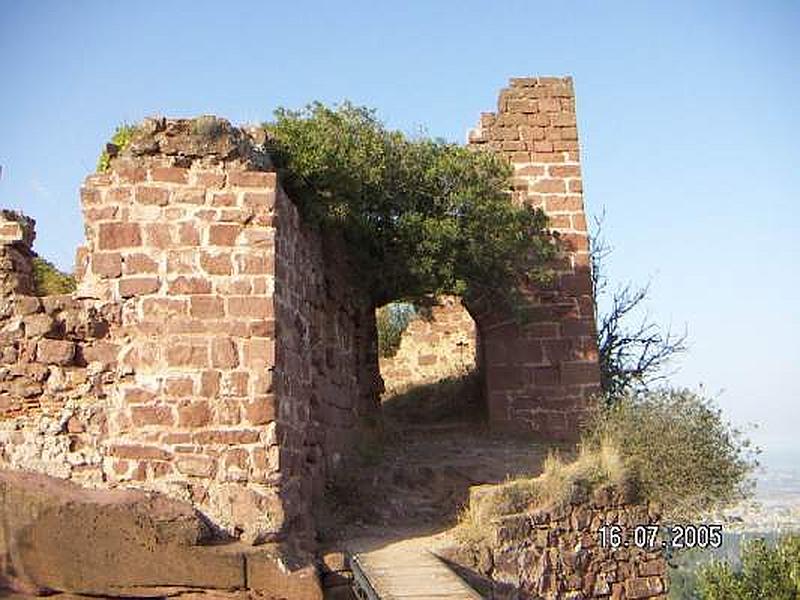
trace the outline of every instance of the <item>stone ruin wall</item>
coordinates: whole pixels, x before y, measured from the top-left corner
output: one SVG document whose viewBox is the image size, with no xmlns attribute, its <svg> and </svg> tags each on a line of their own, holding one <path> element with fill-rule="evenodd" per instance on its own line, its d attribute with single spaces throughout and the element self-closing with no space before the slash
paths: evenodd
<svg viewBox="0 0 800 600">
<path fill-rule="evenodd" d="M 221 530 L 251 541 L 281 539 L 288 530 L 311 537 L 311 499 L 321 491 L 327 471 L 340 465 L 359 432 L 359 424 L 373 418 L 379 382 L 374 316 L 348 279 L 350 268 L 326 239 L 305 229 L 255 138 L 214 118 L 189 121 L 147 120 L 128 150 L 112 159 L 110 172 L 88 176 L 80 193 L 87 238 L 77 257 L 78 292 L 70 296 L 31 297 L 32 222 L 4 212 L 0 224 L 0 464 L 48 473 L 95 487 L 133 486 L 159 490 L 197 505 Z M 470 142 L 505 154 L 515 167 L 515 199 L 545 208 L 566 249 L 552 289 L 537 289 L 531 324 L 521 327 L 497 311 L 472 307 L 485 377 L 491 424 L 496 428 L 532 430 L 554 437 L 574 436 L 587 397 L 599 387 L 586 230 L 571 79 L 516 79 L 501 94 L 497 113 L 484 114 Z M 434 344 L 458 338 L 449 320 L 469 323 L 445 307 L 437 319 L 410 331 L 424 351 L 401 353 L 412 375 L 429 377 L 418 358 L 437 355 L 436 365 L 453 364 L 453 352 L 430 351 Z"/>
<path fill-rule="evenodd" d="M 438 304 L 433 306 L 429 315 L 417 316 L 410 321 L 402 336 L 397 352 L 392 357 L 380 357 L 380 372 L 384 382 L 385 396 L 392 396 L 415 386 L 429 384 L 450 377 L 458 377 L 473 370 L 476 366 L 477 332 L 475 324 L 458 297 L 447 296 L 438 299 Z"/>
<path fill-rule="evenodd" d="M 311 490 L 320 490 L 327 470 L 347 453 L 360 423 L 375 407 L 378 380 L 376 351 L 364 339 L 374 340 L 374 321 L 364 312 L 364 300 L 348 284 L 347 264 L 323 261 L 323 241 L 302 226 L 294 206 L 281 189 L 268 159 L 248 135 L 222 121 L 148 120 L 125 154 L 112 159 L 110 172 L 88 176 L 80 193 L 87 238 L 77 257 L 78 292 L 72 296 L 35 298 L 23 284 L 2 296 L 3 363 L 0 372 L 0 463 L 43 472 L 97 487 L 132 486 L 158 490 L 196 505 L 224 532 L 253 542 L 283 539 L 290 529 L 294 539 L 311 539 Z M 30 254 L 30 241 L 3 237 L 3 253 Z M 3 273 L 4 281 L 20 270 L 18 261 Z M 3 222 L 2 233 L 15 228 Z"/>
<path fill-rule="evenodd" d="M 482 114 L 479 126 L 469 134 L 469 143 L 480 148 L 488 148 L 505 156 L 514 167 L 513 190 L 515 201 L 543 209 L 550 219 L 550 230 L 558 232 L 563 255 L 555 267 L 556 279 L 551 287 L 532 290 L 534 305 L 528 312 L 530 321 L 525 327 L 490 307 L 470 306 L 480 341 L 478 355 L 484 371 L 490 423 L 495 429 L 533 431 L 550 438 L 574 438 L 579 428 L 581 416 L 590 397 L 599 391 L 600 383 L 589 254 L 589 242 L 584 206 L 573 83 L 571 78 L 538 77 L 512 79 L 509 87 L 500 92 L 497 112 Z M 382 373 L 394 390 L 427 381 L 431 370 L 420 364 L 436 354 L 445 359 L 450 353 L 448 335 L 439 341 L 429 334 L 439 326 L 434 323 L 406 330 L 401 343 L 400 359 L 381 362 Z M 463 336 L 471 336 L 472 320 L 445 313 L 444 322 L 459 318 L 464 323 Z"/>
</svg>

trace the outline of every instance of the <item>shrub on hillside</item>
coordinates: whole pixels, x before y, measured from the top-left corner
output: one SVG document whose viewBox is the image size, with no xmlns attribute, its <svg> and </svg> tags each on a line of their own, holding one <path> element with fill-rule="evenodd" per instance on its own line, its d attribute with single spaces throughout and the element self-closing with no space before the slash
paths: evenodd
<svg viewBox="0 0 800 600">
<path fill-rule="evenodd" d="M 698 592 L 701 600 L 797 600 L 800 596 L 800 534 L 787 534 L 779 539 L 775 546 L 770 546 L 764 539 L 756 539 L 745 543 L 741 552 L 741 567 L 734 570 L 728 562 L 715 561 L 701 568 L 698 577 Z"/>
<path fill-rule="evenodd" d="M 678 520 L 692 518 L 705 511 L 733 503 L 748 496 L 752 489 L 750 474 L 757 464 L 756 457 L 758 450 L 752 447 L 741 431 L 733 427 L 722 416 L 720 410 L 712 400 L 685 389 L 665 389 L 626 395 L 610 408 L 598 410 L 589 431 L 587 443 L 608 443 L 617 448 L 638 482 L 643 495 L 662 504 L 665 518 Z"/>
</svg>

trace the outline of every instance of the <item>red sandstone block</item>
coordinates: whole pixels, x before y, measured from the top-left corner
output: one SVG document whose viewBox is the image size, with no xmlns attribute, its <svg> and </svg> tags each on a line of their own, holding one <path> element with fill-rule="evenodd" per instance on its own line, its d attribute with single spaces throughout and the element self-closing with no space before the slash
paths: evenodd
<svg viewBox="0 0 800 600">
<path fill-rule="evenodd" d="M 192 171 L 191 174 L 192 180 L 194 184 L 210 188 L 222 188 L 225 184 L 226 176 L 224 172 L 208 171 Z"/>
<path fill-rule="evenodd" d="M 163 206 L 167 205 L 169 201 L 169 191 L 163 188 L 148 186 L 137 186 L 135 192 L 135 198 L 136 202 L 143 204 Z"/>
<path fill-rule="evenodd" d="M 108 451 L 110 455 L 118 458 L 129 459 L 168 460 L 172 460 L 172 454 L 167 450 L 154 446 L 138 444 L 118 444 L 109 445 Z"/>
<path fill-rule="evenodd" d="M 211 370 L 206 370 L 201 373 L 200 384 L 200 396 L 207 398 L 214 398 L 219 394 L 221 376 L 219 371 Z"/>
<path fill-rule="evenodd" d="M 249 295 L 254 293 L 252 278 L 244 277 L 231 277 L 217 282 L 216 289 L 217 292 L 223 295 Z"/>
<path fill-rule="evenodd" d="M 72 363 L 75 356 L 76 350 L 75 344 L 70 341 L 61 340 L 41 339 L 36 346 L 36 360 L 41 363 L 66 366 Z"/>
<path fill-rule="evenodd" d="M 82 347 L 82 353 L 84 360 L 88 363 L 94 362 L 101 363 L 104 367 L 108 367 L 116 362 L 119 351 L 119 346 L 113 343 L 97 340 L 90 344 Z"/>
<path fill-rule="evenodd" d="M 273 302 L 271 298 L 242 296 L 238 297 L 234 296 L 227 299 L 228 305 L 228 315 L 235 317 L 249 317 L 270 319 L 274 317 Z"/>
<path fill-rule="evenodd" d="M 238 273 L 243 274 L 263 275 L 274 274 L 274 254 L 267 255 L 260 253 L 256 254 L 248 254 L 238 255 L 236 258 Z"/>
<path fill-rule="evenodd" d="M 574 357 L 573 350 L 573 344 L 569 339 L 565 339 L 543 339 L 542 344 L 547 360 L 552 364 L 556 364 L 566 360 L 570 360 Z"/>
<path fill-rule="evenodd" d="M 600 377 L 599 368 L 596 362 L 566 362 L 561 365 L 562 380 L 566 383 L 571 384 L 588 384 L 597 383 Z"/>
<path fill-rule="evenodd" d="M 545 167 L 537 165 L 526 165 L 522 167 L 515 170 L 515 175 L 520 176 L 536 177 L 544 175 Z"/>
<path fill-rule="evenodd" d="M 511 151 L 522 151 L 526 150 L 526 144 L 522 141 L 504 141 L 502 145 L 501 149 L 506 152 Z"/>
<path fill-rule="evenodd" d="M 213 339 L 211 351 L 211 361 L 212 367 L 229 369 L 237 367 L 239 363 L 238 351 L 236 345 L 232 339 Z"/>
<path fill-rule="evenodd" d="M 526 382 L 526 368 L 519 366 L 489 366 L 487 369 L 487 380 L 489 389 L 500 391 L 517 389 L 524 386 Z"/>
<path fill-rule="evenodd" d="M 151 170 L 151 180 L 159 182 L 184 183 L 188 183 L 188 169 L 177 167 L 156 167 Z"/>
<path fill-rule="evenodd" d="M 229 224 L 215 224 L 210 226 L 209 231 L 209 242 L 211 245 L 224 246 L 233 246 L 236 244 L 236 240 L 242 228 L 237 224 Z"/>
<path fill-rule="evenodd" d="M 176 468 L 181 473 L 193 477 L 212 478 L 216 472 L 216 462 L 213 458 L 197 455 L 189 455 L 187 456 L 181 456 L 176 459 Z"/>
<path fill-rule="evenodd" d="M 155 293 L 160 289 L 160 279 L 157 277 L 131 277 L 129 278 L 124 278 L 119 281 L 119 293 L 122 298 L 127 298 Z"/>
<path fill-rule="evenodd" d="M 116 175 L 120 182 L 127 183 L 138 183 L 146 180 L 147 173 L 146 169 L 139 167 L 121 167 L 113 169 L 114 174 Z"/>
<path fill-rule="evenodd" d="M 176 342 L 169 345 L 166 349 L 166 356 L 167 364 L 171 367 L 182 367 L 203 368 L 209 366 L 209 350 L 207 341 L 194 339 L 183 342 Z"/>
<path fill-rule="evenodd" d="M 172 198 L 173 203 L 200 205 L 205 204 L 206 198 L 206 192 L 205 188 L 179 188 L 173 191 Z"/>
<path fill-rule="evenodd" d="M 159 264 L 149 256 L 141 253 L 134 253 L 126 256 L 124 260 L 124 272 L 127 274 L 146 274 L 157 273 Z"/>
<path fill-rule="evenodd" d="M 185 246 L 200 246 L 200 235 L 199 230 L 193 222 L 185 222 L 178 225 L 178 243 Z"/>
<path fill-rule="evenodd" d="M 88 186 L 108 186 L 112 184 L 112 176 L 108 173 L 94 173 L 96 174 L 88 175 L 85 179 L 85 184 Z"/>
<path fill-rule="evenodd" d="M 553 143 L 549 141 L 535 141 L 533 144 L 533 150 L 536 152 L 553 152 L 554 148 L 553 147 Z"/>
<path fill-rule="evenodd" d="M 586 216 L 582 213 L 571 215 L 572 229 L 577 231 L 586 232 L 587 230 Z"/>
<path fill-rule="evenodd" d="M 588 236 L 585 234 L 561 234 L 560 238 L 560 243 L 565 250 L 572 251 L 588 251 L 589 247 Z"/>
<path fill-rule="evenodd" d="M 560 138 L 563 140 L 577 140 L 578 138 L 577 132 L 577 128 L 573 127 L 566 127 L 560 129 Z"/>
<path fill-rule="evenodd" d="M 569 229 L 572 227 L 572 223 L 570 215 L 553 215 L 549 217 L 548 227 L 556 229 Z"/>
<path fill-rule="evenodd" d="M 237 202 L 237 194 L 230 192 L 220 192 L 216 193 L 213 193 L 211 197 L 211 205 L 217 207 L 227 207 L 236 206 Z"/>
<path fill-rule="evenodd" d="M 128 204 L 132 201 L 133 195 L 133 188 L 128 186 L 123 187 L 112 187 L 106 191 L 106 202 L 118 204 Z"/>
<path fill-rule="evenodd" d="M 123 401 L 128 404 L 144 404 L 150 402 L 155 399 L 155 394 L 151 391 L 143 388 L 131 387 L 123 388 L 122 393 Z"/>
<path fill-rule="evenodd" d="M 171 408 L 167 406 L 134 406 L 130 408 L 131 414 L 131 419 L 134 426 L 138 427 L 142 427 L 150 425 L 159 425 L 170 426 L 174 425 L 175 420 Z"/>
<path fill-rule="evenodd" d="M 145 225 L 145 237 L 147 244 L 159 249 L 165 249 L 173 245 L 172 233 L 170 225 L 158 223 L 154 224 L 149 224 Z"/>
<path fill-rule="evenodd" d="M 234 429 L 228 430 L 215 430 L 196 432 L 193 437 L 196 443 L 205 444 L 211 444 L 234 445 L 255 443 L 259 441 L 260 430 Z"/>
<path fill-rule="evenodd" d="M 547 167 L 548 173 L 551 177 L 562 177 L 566 178 L 571 177 L 580 177 L 580 165 L 551 165 Z"/>
<path fill-rule="evenodd" d="M 195 318 L 207 319 L 212 318 L 219 318 L 224 317 L 224 302 L 221 297 L 215 296 L 196 295 L 191 297 L 190 302 L 190 315 Z"/>
<path fill-rule="evenodd" d="M 276 174 L 272 172 L 242 171 L 238 171 L 229 173 L 229 182 L 231 186 L 269 188 L 274 189 L 276 186 Z"/>
<path fill-rule="evenodd" d="M 142 312 L 144 317 L 173 318 L 177 316 L 182 316 L 187 314 L 187 309 L 188 305 L 187 300 L 170 298 L 145 298 L 142 303 Z"/>
<path fill-rule="evenodd" d="M 553 98 L 541 98 L 538 102 L 539 110 L 543 112 L 556 112 L 560 111 L 560 103 L 557 99 Z"/>
<path fill-rule="evenodd" d="M 545 212 L 575 211 L 583 211 L 583 202 L 581 196 L 562 196 L 547 196 L 545 199 Z"/>
<path fill-rule="evenodd" d="M 83 212 L 84 216 L 84 221 L 88 223 L 95 223 L 100 221 L 119 220 L 126 218 L 121 216 L 119 207 L 115 206 L 104 206 L 100 208 L 84 208 Z M 1 233 L 0 233 L 0 235 L 6 235 Z"/>
<path fill-rule="evenodd" d="M 100 250 L 115 250 L 128 247 L 138 247 L 142 245 L 142 238 L 140 226 L 136 223 L 114 222 L 99 224 L 99 235 L 98 246 Z"/>
<path fill-rule="evenodd" d="M 559 369 L 555 367 L 536 367 L 533 374 L 534 380 L 534 384 L 538 386 L 541 385 L 547 386 L 548 385 L 556 385 L 560 383 Z"/>
<path fill-rule="evenodd" d="M 100 204 L 102 201 L 102 194 L 101 190 L 93 187 L 82 187 L 80 190 L 80 198 L 81 202 L 84 207 Z"/>
<path fill-rule="evenodd" d="M 550 115 L 550 122 L 552 126 L 559 127 L 576 127 L 576 121 L 575 114 L 567 112 L 568 113 L 561 112 L 561 113 Z"/>
<path fill-rule="evenodd" d="M 249 372 L 245 371 L 225 372 L 222 377 L 221 386 L 221 392 L 223 396 L 236 397 L 248 396 Z"/>
<path fill-rule="evenodd" d="M 170 376 L 164 382 L 164 392 L 167 396 L 174 397 L 185 397 L 193 395 L 194 386 L 194 382 L 191 377 L 183 376 Z"/>
<path fill-rule="evenodd" d="M 207 401 L 195 401 L 182 406 L 179 406 L 177 410 L 178 414 L 178 424 L 180 427 L 191 428 L 206 427 L 211 421 L 212 414 L 210 406 Z"/>
<path fill-rule="evenodd" d="M 568 191 L 572 193 L 582 193 L 583 190 L 582 185 L 582 179 L 575 179 L 569 181 Z"/>
<path fill-rule="evenodd" d="M 530 162 L 539 163 L 562 163 L 568 161 L 564 153 L 556 152 L 549 153 L 535 152 L 530 153 Z"/>
<path fill-rule="evenodd" d="M 98 253 L 91 254 L 91 271 L 95 274 L 104 277 L 114 278 L 120 276 L 122 271 L 122 264 L 121 255 L 115 252 L 111 253 Z"/>
<path fill-rule="evenodd" d="M 212 286 L 210 281 L 201 277 L 194 277 L 180 276 L 168 283 L 168 294 L 173 295 L 206 294 L 211 293 Z"/>
<path fill-rule="evenodd" d="M 565 140 L 559 139 L 557 140 L 553 140 L 554 149 L 557 151 L 579 151 L 579 144 L 577 140 Z"/>
<path fill-rule="evenodd" d="M 559 276 L 558 285 L 559 289 L 566 294 L 579 295 L 585 294 L 588 295 L 592 294 L 592 284 L 590 276 L 588 272 L 580 272 L 582 273 L 566 274 Z"/>
<path fill-rule="evenodd" d="M 212 275 L 230 275 L 232 271 L 231 255 L 228 253 L 223 253 L 219 254 L 202 251 L 200 257 L 200 265 L 204 271 Z"/>
<path fill-rule="evenodd" d="M 248 367 L 255 369 L 267 368 L 275 365 L 275 341 L 271 338 L 252 338 L 243 342 L 243 364 Z"/>
<path fill-rule="evenodd" d="M 511 154 L 510 157 L 513 162 L 518 163 L 522 163 L 531 162 L 531 153 L 527 152 L 522 152 L 518 151 Z"/>
<path fill-rule="evenodd" d="M 562 193 L 566 192 L 566 185 L 564 181 L 559 179 L 539 179 L 531 187 L 532 191 L 540 193 Z"/>
<path fill-rule="evenodd" d="M 247 450 L 240 448 L 235 448 L 225 451 L 223 458 L 223 462 L 226 468 L 231 468 L 245 470 L 248 464 L 249 453 Z"/>
<path fill-rule="evenodd" d="M 594 321 L 592 318 L 585 318 L 581 319 L 565 319 L 561 324 L 562 336 L 567 337 L 574 337 L 591 336 L 595 334 Z"/>
</svg>

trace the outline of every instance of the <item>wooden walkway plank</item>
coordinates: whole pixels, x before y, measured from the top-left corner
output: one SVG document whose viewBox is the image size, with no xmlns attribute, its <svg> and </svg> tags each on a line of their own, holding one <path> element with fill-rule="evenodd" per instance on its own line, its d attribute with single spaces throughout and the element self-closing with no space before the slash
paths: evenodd
<svg viewBox="0 0 800 600">
<path fill-rule="evenodd" d="M 361 595 L 365 600 L 480 600 L 481 596 L 432 553 L 418 546 L 405 546 L 400 543 L 389 545 L 381 549 L 354 554 L 351 560 L 356 582 L 360 583 Z"/>
</svg>

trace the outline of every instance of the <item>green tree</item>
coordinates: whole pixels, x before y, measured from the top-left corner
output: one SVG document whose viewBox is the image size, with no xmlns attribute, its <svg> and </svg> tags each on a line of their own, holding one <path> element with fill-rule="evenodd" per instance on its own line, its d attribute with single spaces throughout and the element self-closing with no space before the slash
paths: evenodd
<svg viewBox="0 0 800 600">
<path fill-rule="evenodd" d="M 359 275 L 375 307 L 397 300 L 420 301 L 428 295 L 457 294 L 469 301 L 481 299 L 516 307 L 522 306 L 521 288 L 548 280 L 547 264 L 557 253 L 552 237 L 546 234 L 547 219 L 542 211 L 511 203 L 509 163 L 493 153 L 426 138 L 411 139 L 399 132 L 386 129 L 371 110 L 346 103 L 332 109 L 317 102 L 300 111 L 277 110 L 274 121 L 264 125 L 268 135 L 268 149 L 282 176 L 282 181 L 309 224 L 344 236 Z"/>
<path fill-rule="evenodd" d="M 779 539 L 776 545 L 771 546 L 763 539 L 755 539 L 744 544 L 741 553 L 741 568 L 735 569 L 727 562 L 715 561 L 701 568 L 698 577 L 698 592 L 701 600 L 800 600 L 800 534 L 786 534 Z"/>
</svg>

